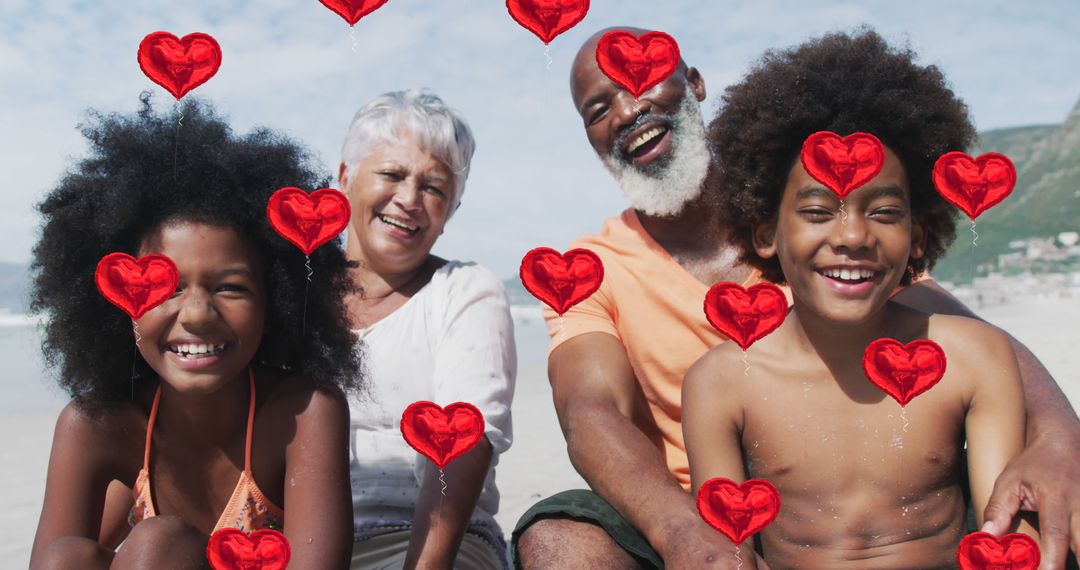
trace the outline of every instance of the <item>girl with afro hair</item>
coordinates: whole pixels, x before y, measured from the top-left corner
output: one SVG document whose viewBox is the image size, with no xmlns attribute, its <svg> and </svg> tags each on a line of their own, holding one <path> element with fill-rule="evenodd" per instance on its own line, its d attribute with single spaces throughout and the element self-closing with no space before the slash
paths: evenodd
<svg viewBox="0 0 1080 570">
<path fill-rule="evenodd" d="M 775 282 L 788 284 L 794 305 L 781 325 L 750 348 L 751 366 L 743 365 L 746 354 L 731 341 L 713 348 L 688 371 L 683 387 L 683 427 L 694 492 L 711 478 L 766 479 L 778 488 L 782 507 L 776 520 L 760 533 L 764 559 L 769 568 L 955 568 L 957 547 L 966 532 L 966 504 L 972 502 L 980 525 L 996 478 L 1024 445 L 1025 409 L 1018 363 L 1007 335 L 987 324 L 964 317 L 926 313 L 891 300 L 896 288 L 930 267 L 953 238 L 956 213 L 931 187 L 931 170 L 938 155 L 967 148 L 975 134 L 964 107 L 936 68 L 916 65 L 912 51 L 894 49 L 872 30 L 853 35 L 830 34 L 788 50 L 771 52 L 741 82 L 727 89 L 721 111 L 709 128 L 722 170 L 722 197 L 732 214 L 733 239 L 744 259 Z M 821 130 L 844 137 L 859 131 L 876 135 L 884 148 L 880 172 L 842 199 L 810 175 L 799 156 L 805 140 Z M 868 378 L 895 358 L 899 384 L 931 389 L 891 399 Z M 941 346 L 943 361 L 924 351 L 907 361 L 896 342 L 926 351 L 926 340 Z M 748 568 L 756 567 L 755 552 L 744 542 Z M 937 384 L 923 384 L 936 369 L 944 373 Z"/>
<path fill-rule="evenodd" d="M 155 113 L 146 94 L 137 115 L 93 115 L 83 132 L 91 147 L 38 206 L 45 220 L 34 253 L 32 310 L 47 316 L 43 345 L 46 360 L 72 398 L 56 423 L 43 509 L 32 551 L 33 568 L 205 567 L 208 536 L 220 528 L 275 529 L 285 533 L 295 568 L 346 567 L 352 543 L 348 450 L 348 408 L 345 394 L 360 388 L 361 362 L 345 317 L 344 300 L 353 288 L 343 250 L 333 241 L 310 255 L 314 273 L 309 282 L 303 253 L 272 230 L 266 216 L 268 198 L 280 187 L 295 186 L 310 191 L 329 182 L 317 174 L 305 149 L 281 135 L 262 128 L 237 136 L 209 105 L 189 98 L 170 113 Z M 94 286 L 97 261 L 110 252 L 167 255 L 179 270 L 179 285 L 171 297 L 134 322 L 106 300 Z"/>
</svg>

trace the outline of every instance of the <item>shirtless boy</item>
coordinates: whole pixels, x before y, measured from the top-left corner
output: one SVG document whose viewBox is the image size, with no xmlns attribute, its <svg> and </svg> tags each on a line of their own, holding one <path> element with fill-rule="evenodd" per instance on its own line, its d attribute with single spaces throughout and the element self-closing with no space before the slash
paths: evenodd
<svg viewBox="0 0 1080 570">
<path fill-rule="evenodd" d="M 795 306 L 779 329 L 750 347 L 750 372 L 745 376 L 741 350 L 731 342 L 714 347 L 689 370 L 683 388 L 683 426 L 694 492 L 709 478 L 764 478 L 779 488 L 782 506 L 778 519 L 760 534 L 764 557 L 770 568 L 954 568 L 956 547 L 966 531 L 962 446 L 967 439 L 967 474 L 979 523 L 998 475 L 1023 446 L 1025 418 L 1019 368 L 1007 336 L 982 322 L 961 317 L 928 314 L 889 300 L 896 288 L 932 266 L 955 235 L 956 213 L 933 190 L 930 171 L 936 158 L 948 151 L 966 149 L 975 133 L 962 102 L 949 90 L 937 68 L 916 66 L 911 52 L 891 49 L 876 33 L 830 35 L 788 51 L 772 53 L 738 85 L 728 88 L 721 113 L 709 128 L 724 169 L 724 198 L 731 203 L 733 238 L 744 261 L 760 269 L 768 280 L 789 285 Z M 902 408 L 868 380 L 861 366 L 865 347 L 882 336 L 905 342 L 928 338 L 941 346 L 949 363 L 941 382 Z M 843 136 L 859 130 L 877 135 L 886 149 L 881 173 L 841 200 L 807 173 L 798 156 L 804 140 L 815 131 L 831 131 Z M 744 558 L 752 559 L 748 540 Z"/>
</svg>

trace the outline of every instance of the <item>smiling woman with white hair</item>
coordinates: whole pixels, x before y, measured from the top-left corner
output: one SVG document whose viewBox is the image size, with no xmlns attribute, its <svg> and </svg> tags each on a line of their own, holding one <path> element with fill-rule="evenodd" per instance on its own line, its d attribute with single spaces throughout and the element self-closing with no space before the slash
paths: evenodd
<svg viewBox="0 0 1080 570">
<path fill-rule="evenodd" d="M 511 443 L 510 410 L 516 367 L 512 322 L 502 281 L 477 264 L 439 259 L 430 252 L 452 214 L 459 208 L 475 144 L 464 118 L 428 90 L 411 90 L 384 94 L 357 111 L 343 145 L 339 182 L 352 207 L 345 255 L 359 264 L 353 273 L 362 293 L 349 301 L 350 318 L 368 360 L 369 392 L 351 401 L 351 470 L 355 541 L 352 568 L 506 568 L 507 560 L 503 535 L 492 515 L 497 512 L 499 497 L 494 478 L 494 464 Z M 410 403 L 425 399 L 443 406 L 461 400 L 480 408 L 486 423 L 485 437 L 475 448 L 445 467 L 445 495 L 436 467 L 405 444 L 399 429 L 400 416 Z"/>
</svg>

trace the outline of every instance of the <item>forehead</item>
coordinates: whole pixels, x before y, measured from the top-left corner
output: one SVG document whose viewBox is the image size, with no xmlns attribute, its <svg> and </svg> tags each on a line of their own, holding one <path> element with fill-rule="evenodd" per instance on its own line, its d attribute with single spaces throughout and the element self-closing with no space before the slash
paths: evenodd
<svg viewBox="0 0 1080 570">
<path fill-rule="evenodd" d="M 379 162 L 387 161 L 401 163 L 431 171 L 444 176 L 450 176 L 451 172 L 448 166 L 428 149 L 424 148 L 420 139 L 407 128 L 401 128 L 396 131 L 397 135 L 393 138 L 376 140 L 364 160 L 366 161 Z"/>
<path fill-rule="evenodd" d="M 167 222 L 144 238 L 139 249 L 139 254 L 160 253 L 167 255 L 182 269 L 186 265 L 194 263 L 215 265 L 220 264 L 239 264 L 257 266 L 259 262 L 258 250 L 253 242 L 232 228 L 208 223 L 182 220 Z"/>
</svg>

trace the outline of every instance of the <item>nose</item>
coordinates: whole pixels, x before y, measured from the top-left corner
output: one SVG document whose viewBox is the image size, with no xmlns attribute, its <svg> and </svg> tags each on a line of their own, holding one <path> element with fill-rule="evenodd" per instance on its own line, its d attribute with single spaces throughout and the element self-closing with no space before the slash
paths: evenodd
<svg viewBox="0 0 1080 570">
<path fill-rule="evenodd" d="M 651 102 L 646 99 L 635 99 L 627 90 L 620 90 L 613 99 L 612 104 L 612 109 L 615 115 L 616 121 L 615 127 L 620 132 L 629 128 L 636 122 L 639 116 L 646 114 L 651 111 Z"/>
<path fill-rule="evenodd" d="M 418 183 L 411 180 L 406 180 L 399 185 L 394 194 L 393 200 L 396 205 L 406 211 L 415 211 L 420 209 L 422 204 L 422 191 Z"/>
<path fill-rule="evenodd" d="M 855 251 L 873 247 L 876 243 L 876 238 L 870 230 L 869 222 L 865 217 L 857 213 L 842 209 L 838 219 L 834 221 L 830 239 L 830 245 L 837 250 L 848 250 Z"/>
<path fill-rule="evenodd" d="M 218 316 L 210 294 L 194 287 L 190 287 L 182 293 L 179 300 L 181 304 L 178 313 L 177 320 L 186 330 L 198 331 L 216 320 Z"/>
</svg>

